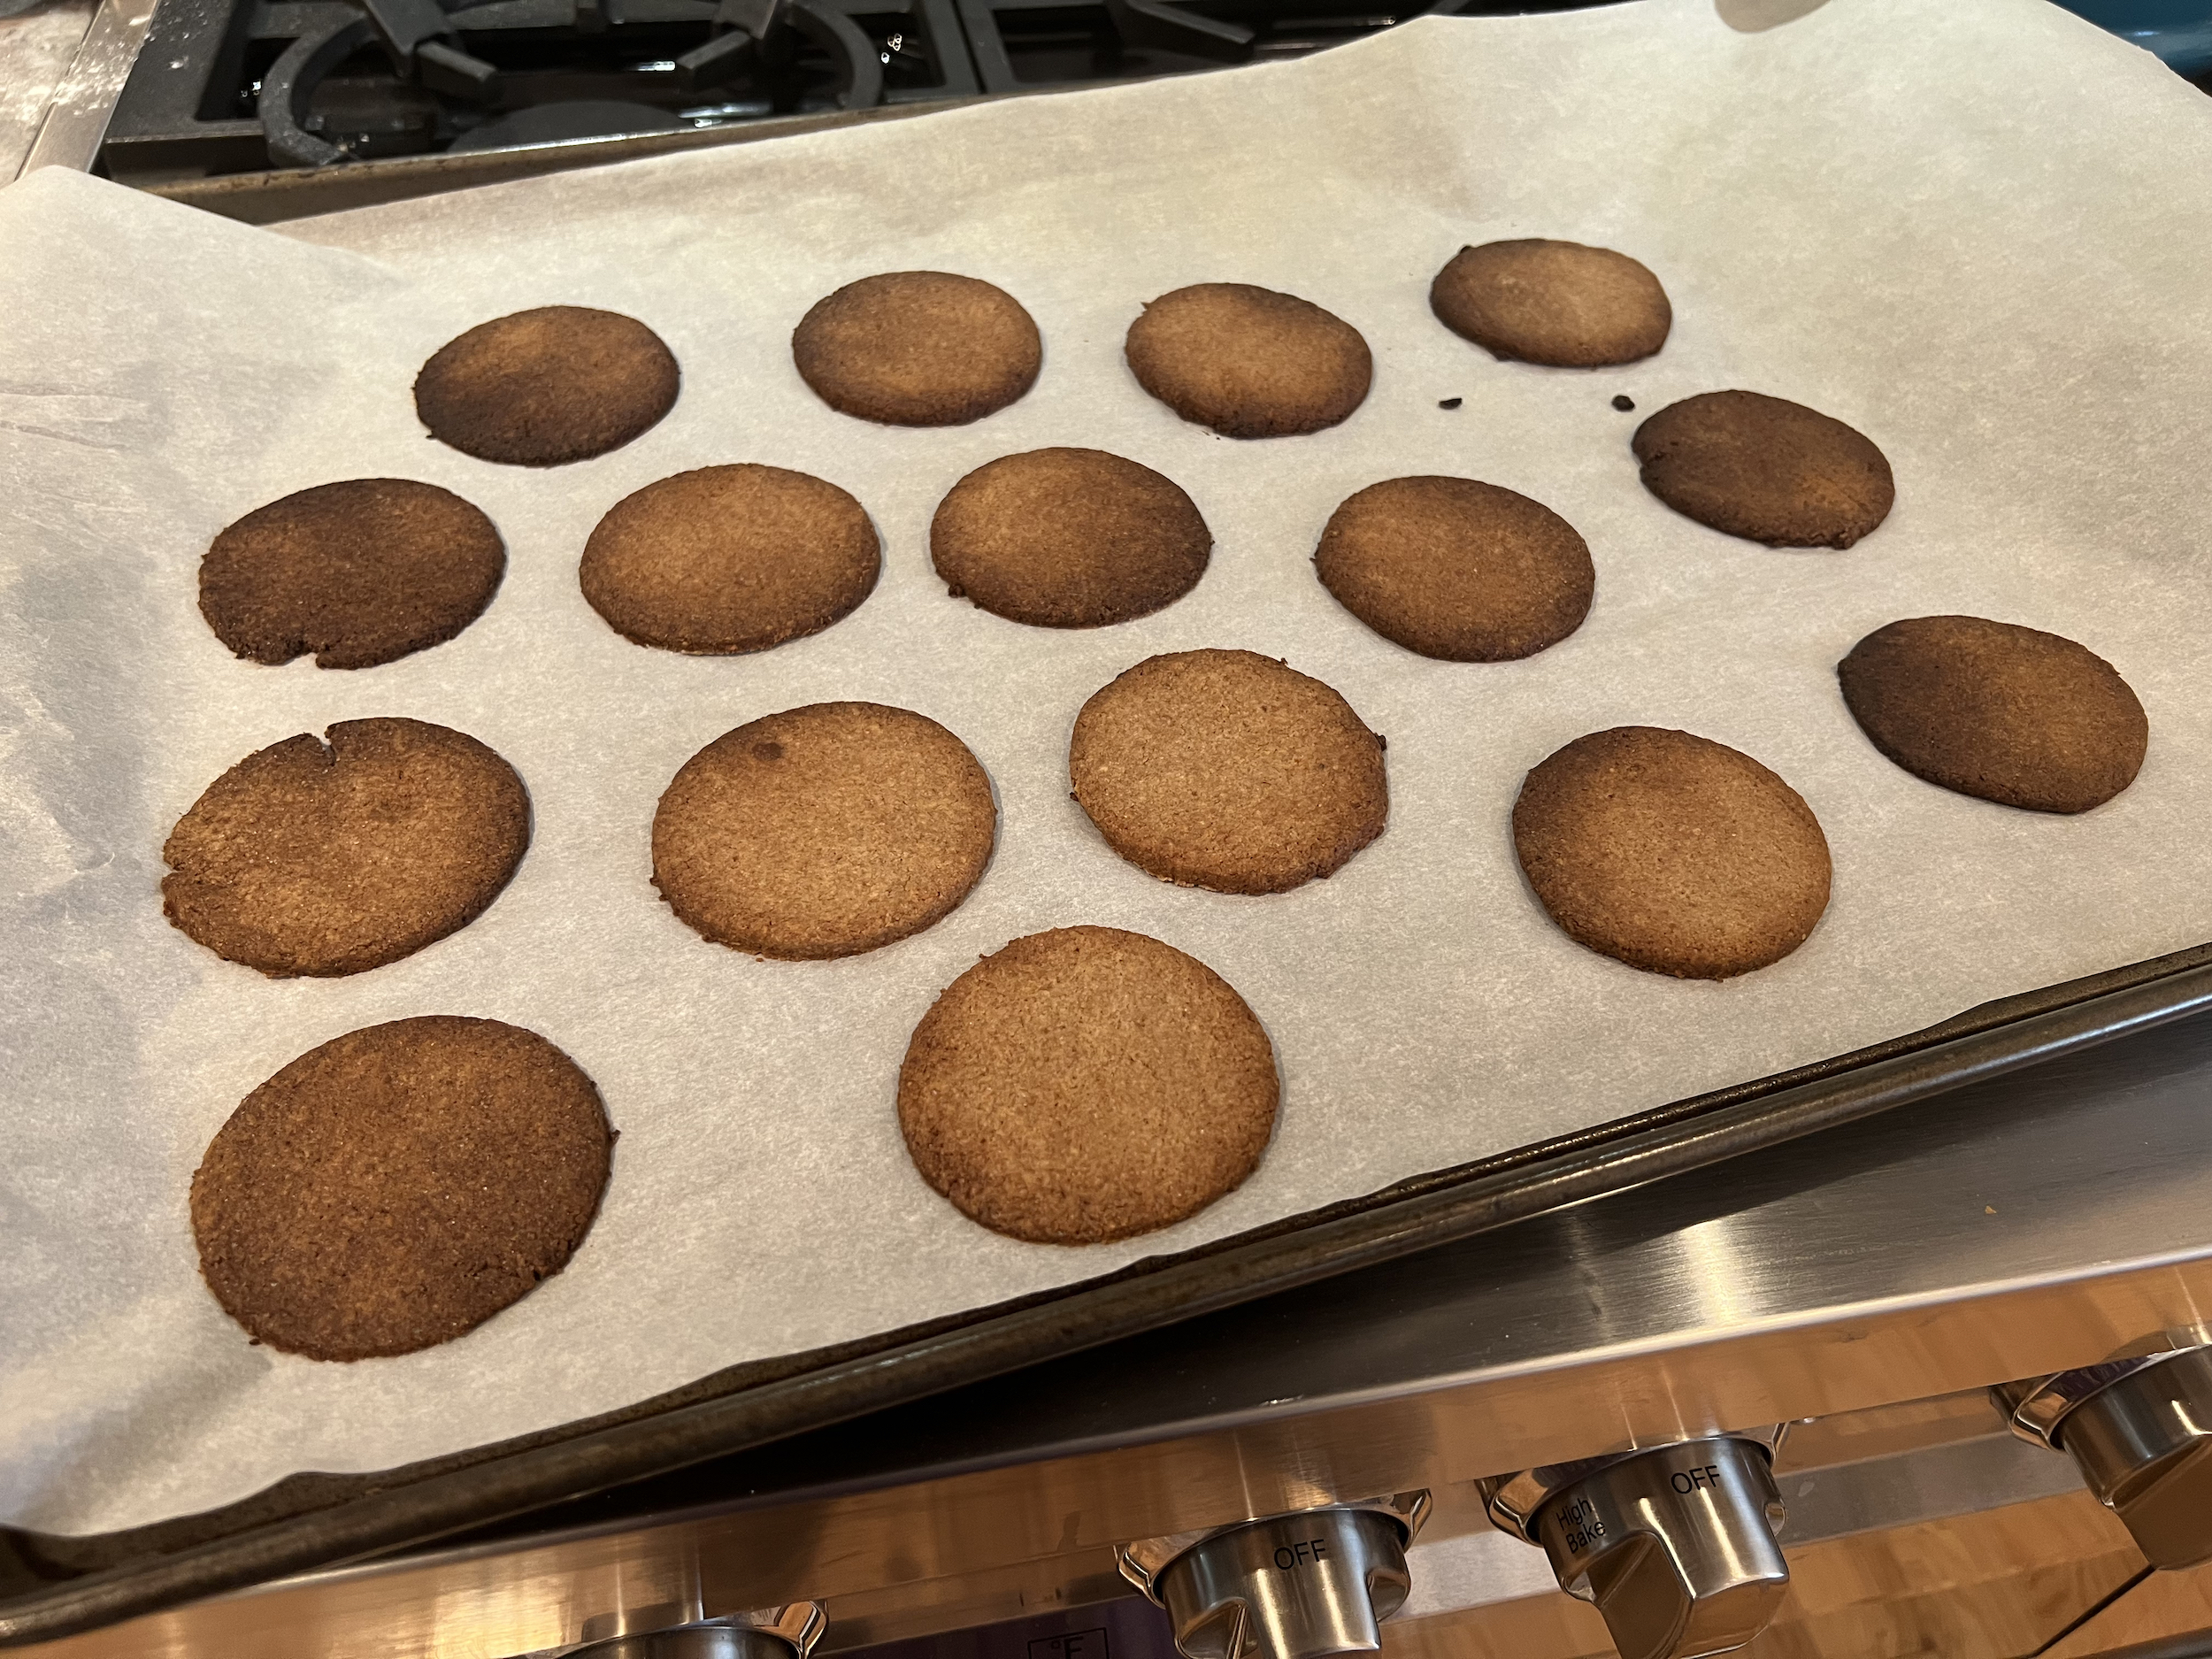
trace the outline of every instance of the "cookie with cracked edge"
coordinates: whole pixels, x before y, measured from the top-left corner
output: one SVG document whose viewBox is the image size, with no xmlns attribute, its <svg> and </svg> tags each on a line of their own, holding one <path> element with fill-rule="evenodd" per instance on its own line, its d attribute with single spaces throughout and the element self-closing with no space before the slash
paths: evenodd
<svg viewBox="0 0 2212 1659">
<path fill-rule="evenodd" d="M 1372 355 L 1359 330 L 1317 304 L 1298 296 L 1240 283 L 1205 283 L 1180 288 L 1146 303 L 1127 333 L 1124 352 L 1130 369 L 1143 388 L 1184 419 L 1233 438 L 1302 435 L 1336 426 L 1354 412 L 1366 397 L 1372 378 Z"/>
<path fill-rule="evenodd" d="M 419 372 L 412 388 L 419 417 L 433 436 L 465 454 L 495 463 L 542 467 L 585 460 L 625 446 L 657 424 L 675 404 L 681 382 L 676 358 L 655 332 L 632 317 L 594 308 L 558 305 L 520 311 L 475 326 L 438 349 Z"/>
<path fill-rule="evenodd" d="M 1629 363 L 1651 357 L 1662 349 L 1671 326 L 1671 306 L 1658 279 L 1639 261 L 1610 249 L 1548 239 L 1522 239 L 1463 247 L 1437 273 L 1429 294 L 1432 311 L 1448 327 L 1500 357 L 1551 366 L 1594 367 Z"/>
<path fill-rule="evenodd" d="M 793 334 L 792 352 L 799 375 L 826 403 L 844 413 L 881 424 L 935 427 L 972 423 L 1008 406 L 1027 394 L 1041 369 L 1041 338 L 1033 319 L 1013 296 L 991 283 L 963 275 L 937 272 L 899 272 L 866 277 L 840 288 L 811 306 Z"/>
<path fill-rule="evenodd" d="M 923 1179 L 977 1223 L 1020 1240 L 1071 1245 L 1104 1242 L 1154 1231 L 1196 1214 L 1240 1186 L 1258 1165 L 1274 1129 L 1280 1085 L 1266 1032 L 1237 992 L 1204 964 L 1148 936 L 1106 927 L 1076 926 L 1018 938 L 970 968 L 942 992 L 915 1029 L 898 1076 L 898 1114 L 907 1148 Z"/>
<path fill-rule="evenodd" d="M 1750 391 L 1729 390 L 1695 396 L 1667 406 L 1640 424 L 1631 442 L 1646 487 L 1674 511 L 1725 534 L 1777 547 L 1849 548 L 1884 522 L 1894 502 L 1894 481 L 1889 464 L 1878 447 L 1850 426 L 1801 404 Z"/>
</svg>

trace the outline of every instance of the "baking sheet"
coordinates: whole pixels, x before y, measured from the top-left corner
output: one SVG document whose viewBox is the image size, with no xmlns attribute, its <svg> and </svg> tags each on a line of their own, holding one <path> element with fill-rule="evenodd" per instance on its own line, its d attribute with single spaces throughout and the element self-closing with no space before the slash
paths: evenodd
<svg viewBox="0 0 2212 1659">
<path fill-rule="evenodd" d="M 260 232 L 51 170 L 0 193 L 0 441 L 6 457 L 0 976 L 0 1520 L 50 1532 L 100 1532 L 234 1500 L 296 1470 L 378 1470 L 610 1409 L 711 1371 L 1067 1283 L 1443 1167 L 1928 1025 L 1968 1004 L 2175 949 L 2212 934 L 2212 693 L 2201 459 L 2212 448 L 2212 106 L 2145 55 L 2032 0 L 1845 0 L 1760 31 L 1740 0 L 1646 0 L 1585 14 L 1421 23 L 1302 64 L 1038 100 L 550 178 Z M 499 1017 L 546 1033 L 594 1075 L 623 1134 L 603 1213 L 569 1270 L 469 1337 L 421 1355 L 346 1367 L 251 1348 L 197 1282 L 184 1197 L 202 1147 L 242 1094 L 298 1052 L 357 1025 L 434 1010 Z M 1274 1037 L 1286 1088 L 1276 1143 L 1248 1186 L 1187 1224 L 1125 1244 L 1075 1249 L 1017 1244 L 966 1223 L 910 1171 L 892 1109 L 905 1037 L 941 987 L 1010 936 L 1081 920 L 1144 930 L 1207 960 L 1244 994 Z M 532 789 L 535 841 L 512 886 L 475 925 L 403 962 L 345 980 L 273 982 L 211 957 L 160 919 L 158 848 L 171 823 L 225 766 L 281 736 L 378 713 L 441 720 L 498 748 Z M 902 703 L 946 722 L 989 769 L 1003 813 L 997 856 L 965 905 L 922 936 L 841 964 L 764 964 L 697 941 L 647 886 L 652 803 L 697 746 L 757 714 L 833 696 Z M 1776 968 L 1718 986 L 1649 977 L 1575 947 L 1545 920 L 1514 866 L 1506 816 L 1525 768 L 1581 732 L 1629 721 L 1686 726 L 1750 751 L 1807 796 L 1835 849 L 1835 899 L 1809 943 Z M 1113 857 L 1065 793 L 1064 738 L 1083 697 L 1143 656 L 1211 644 L 1264 649 L 1332 682 L 1390 742 L 1391 827 L 1333 879 L 1261 900 L 1169 888 Z M 486 508 L 509 541 L 509 573 L 490 611 L 455 642 L 369 672 L 257 668 L 229 657 L 194 608 L 197 557 L 229 518 L 305 484 L 380 473 L 443 483 Z M 1950 610 L 2067 633 L 2116 664 L 2150 711 L 2150 760 L 2127 794 L 2079 819 L 2024 814 L 1935 790 L 1883 761 L 1843 710 L 1832 664 L 1880 622 Z M 755 657 L 691 660 L 629 646 L 582 603 L 574 564 L 599 513 L 655 477 L 734 459 L 801 467 L 853 490 L 884 534 L 885 577 L 866 605 L 826 634 Z M 1520 664 L 1431 664 L 1368 634 L 1313 581 L 1308 556 L 1335 503 L 1376 479 L 1432 471 L 1486 478 L 1547 501 L 1591 541 L 1599 595 L 1579 634 Z M 1214 528 L 1214 565 L 1193 595 L 1152 618 L 1080 634 L 1020 628 L 949 598 L 927 568 L 928 514 L 954 480 L 996 455 L 1056 442 L 1110 448 L 1177 478 Z M 432 349 L 486 316 L 554 301 L 611 306 L 650 322 L 685 366 L 676 411 L 626 450 L 553 472 L 491 467 L 422 436 L 406 388 Z M 1799 397 L 1867 431 L 1900 478 L 1892 519 L 1849 553 L 1767 551 L 1675 517 L 1640 489 L 1626 440 L 1644 411 L 1724 385 Z M 815 297 L 862 273 L 952 268 L 1002 282 L 1039 319 L 1048 364 L 1024 402 L 967 429 L 882 430 L 829 412 L 791 371 L 787 330 Z M 1179 422 L 1128 380 L 1118 347 L 1141 299 L 1195 280 L 1242 280 L 1305 294 L 1359 326 L 1376 350 L 1375 391 L 1344 426 L 1312 438 L 1240 444 Z M 1494 363 L 1428 316 L 1427 279 L 1463 242 L 1556 234 L 1632 250 L 1667 282 L 1678 321 L 1660 358 L 1589 373 Z"/>
</svg>

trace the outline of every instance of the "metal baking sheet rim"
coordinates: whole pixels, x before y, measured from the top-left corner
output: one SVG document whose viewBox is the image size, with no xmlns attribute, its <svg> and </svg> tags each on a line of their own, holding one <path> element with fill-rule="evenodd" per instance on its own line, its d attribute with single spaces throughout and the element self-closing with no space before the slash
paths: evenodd
<svg viewBox="0 0 2212 1659">
<path fill-rule="evenodd" d="M 787 1376 L 605 1425 L 575 1425 L 537 1444 L 410 1479 L 403 1469 L 356 1477 L 364 1493 L 273 1521 L 224 1532 L 225 1517 L 250 1509 L 251 1499 L 188 1517 L 211 1530 L 202 1541 L 0 1599 L 0 1647 L 49 1641 L 288 1575 L 358 1561 L 739 1451 L 1654 1181 L 1698 1169 L 2212 1009 L 2212 941 L 2166 956 L 1982 1005 L 1918 1033 L 1410 1180 L 1379 1192 L 1018 1302 L 959 1315 L 920 1333 L 889 1332 L 863 1350 Z M 0 1580 L 36 1575 L 23 1550 L 35 1535 L 0 1527 Z"/>
</svg>

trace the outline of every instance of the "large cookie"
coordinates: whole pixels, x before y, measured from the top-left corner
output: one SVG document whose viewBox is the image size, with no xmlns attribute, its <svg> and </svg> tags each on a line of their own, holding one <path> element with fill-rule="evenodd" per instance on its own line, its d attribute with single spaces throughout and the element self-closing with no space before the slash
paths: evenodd
<svg viewBox="0 0 2212 1659">
<path fill-rule="evenodd" d="M 1627 363 L 1653 356 L 1663 347 L 1671 328 L 1672 310 L 1657 278 L 1639 261 L 1611 250 L 1562 241 L 1528 239 L 1464 247 L 1439 272 L 1431 287 L 1431 309 L 1448 327 L 1500 357 L 1555 366 L 1591 367 Z"/>
<path fill-rule="evenodd" d="M 1078 926 L 1019 938 L 968 969 L 942 993 L 915 1030 L 899 1074 L 898 1110 L 906 1145 L 923 1179 L 974 1220 L 1019 1240 L 1061 1244 L 1096 1243 L 1152 1231 L 1194 1215 L 1240 1185 L 1257 1165 L 1272 1133 L 1279 1088 L 1268 1035 L 1237 992 L 1202 963 L 1150 937 L 1110 928 Z"/>
<path fill-rule="evenodd" d="M 733 654 L 761 650 L 826 628 L 857 607 L 873 588 L 881 564 L 879 535 L 859 502 L 836 486 L 806 473 L 750 464 L 703 468 L 664 479 L 626 497 L 605 514 L 590 536 L 579 571 L 586 600 L 618 632 L 640 644 L 694 654 Z"/>
<path fill-rule="evenodd" d="M 164 847 L 163 910 L 173 926 L 220 956 L 273 977 L 345 975 L 393 962 L 465 926 L 488 905 L 510 879 L 530 840 L 530 805 L 521 780 L 505 760 L 477 740 L 443 726 L 406 718 L 370 718 L 332 725 L 326 742 L 303 733 L 252 754 L 216 780 L 178 822 Z"/>
<path fill-rule="evenodd" d="M 1684 731 L 1629 726 L 1586 734 L 1555 752 L 1527 774 L 1511 817 L 1519 864 L 1540 902 L 1563 930 L 1582 944 L 1640 968 L 1682 977 L 1723 979 L 1770 964 L 1802 944 L 1825 909 L 1830 893 L 1831 859 L 1820 826 L 1802 798 L 1776 774 L 1741 752 Z"/>
<path fill-rule="evenodd" d="M 301 1055 L 248 1095 L 211 1141 L 191 1183 L 190 1210 L 204 1278 L 220 1304 L 259 1343 L 315 1359 L 351 1360 L 409 1353 L 459 1336 L 518 1300 L 564 1267 L 593 1224 L 608 1177 L 614 1137 L 595 1085 L 560 1049 L 534 1033 L 493 1020 L 432 1015 L 357 1029 Z"/>
<path fill-rule="evenodd" d="M 1313 433 L 1340 423 L 1363 402 L 1371 380 L 1372 359 L 1360 332 L 1330 312 L 1300 297 L 1240 283 L 1207 283 L 1178 289 L 1147 303 L 1126 334 L 1125 357 L 1141 386 L 1184 419 L 1235 438 L 1253 438 Z"/>
<path fill-rule="evenodd" d="M 1334 597 L 1379 634 L 1424 656 L 1448 660 L 1490 662 L 1525 657 L 1561 641 L 1580 626 L 1592 603 L 1595 572 L 1586 544 L 1575 528 L 1544 505 L 1509 489 L 1461 477 L 1417 476 L 1386 480 L 1364 488 L 1343 502 L 1327 522 L 1315 557 L 1316 572 Z"/>
<path fill-rule="evenodd" d="M 872 276 L 847 285 L 814 304 L 798 326 L 791 341 L 795 365 L 805 382 L 833 409 L 870 421 L 912 426 L 937 426 L 971 423 L 1016 402 L 1032 388 L 1041 367 L 1041 341 L 1034 321 L 1018 300 L 992 284 L 969 277 L 938 272 L 901 272 Z"/>
<path fill-rule="evenodd" d="M 1663 409 L 1640 424 L 1632 441 L 1645 485 L 1670 507 L 1712 528 L 1771 546 L 1848 548 L 1883 522 L 1894 501 L 1893 478 L 1886 458 L 1870 441 L 1845 423 L 1786 400 L 1740 389 L 1697 395 Z"/>
<path fill-rule="evenodd" d="M 480 509 L 442 488 L 407 480 L 372 478 L 311 487 L 260 507 L 223 529 L 202 560 L 198 581 L 200 611 L 219 638 L 241 658 L 276 665 L 312 652 L 319 667 L 347 670 L 386 663 L 454 638 L 487 608 L 503 577 L 506 558 L 499 533 Z"/>
<path fill-rule="evenodd" d="M 515 313 L 474 326 L 438 349 L 425 365 L 413 385 L 419 419 L 438 440 L 478 458 L 511 465 L 549 466 L 595 457 L 625 445 L 655 426 L 673 407 L 680 388 L 679 365 L 663 341 L 646 325 L 617 312 L 572 306 L 550 306 Z"/>
<path fill-rule="evenodd" d="M 1938 616 L 1893 621 L 1861 640 L 1837 667 L 1844 698 L 1855 719 L 1881 752 L 1915 775 L 1961 793 L 2031 810 L 2074 814 L 2100 805 L 2129 787 L 2143 764 L 2148 739 L 2147 716 L 2132 691 L 2112 665 L 2073 641 L 2032 628 L 1967 616 Z"/>
<path fill-rule="evenodd" d="M 1244 895 L 1284 891 L 1336 871 L 1383 832 L 1389 807 L 1382 742 L 1334 689 L 1271 658 L 1244 650 L 1206 649 L 1154 657 L 1125 672 L 1087 700 L 1075 722 L 1068 759 L 1074 796 L 1116 852 L 1152 874 L 1181 884 Z"/>
<path fill-rule="evenodd" d="M 907 710 L 849 702 L 815 704 L 767 716 L 726 733 L 687 761 L 661 797 L 652 826 L 654 882 L 680 918 L 710 941 L 767 957 L 809 959 L 852 956 L 919 932 L 954 910 L 980 878 L 995 841 L 996 812 L 987 776 L 961 741 L 935 721 Z"/>
<path fill-rule="evenodd" d="M 1004 457 L 965 475 L 941 501 L 931 524 L 931 559 L 952 592 L 997 615 L 1037 626 L 1089 627 L 1120 622 L 1159 610 L 1188 592 L 1202 576 L 1210 558 L 1211 534 L 1192 500 L 1174 481 L 1133 461 L 1094 449 L 1055 448 Z"/>
</svg>

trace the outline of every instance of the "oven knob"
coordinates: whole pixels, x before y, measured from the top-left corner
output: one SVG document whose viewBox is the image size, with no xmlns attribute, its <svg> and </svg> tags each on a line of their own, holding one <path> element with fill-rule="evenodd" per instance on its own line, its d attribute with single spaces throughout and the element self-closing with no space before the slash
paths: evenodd
<svg viewBox="0 0 2212 1659">
<path fill-rule="evenodd" d="M 808 1659 L 826 1623 L 820 1603 L 808 1602 L 761 1609 L 719 1619 L 615 1635 L 568 1651 L 563 1659 Z"/>
<path fill-rule="evenodd" d="M 2093 1494 L 2117 1515 L 2153 1567 L 2187 1568 L 2212 1559 L 2212 1350 L 2201 1348 L 2094 1366 L 1993 1390 L 2017 1435 L 2070 1453 Z"/>
<path fill-rule="evenodd" d="M 1169 1614 L 1175 1646 L 1188 1659 L 1320 1659 L 1325 1655 L 1375 1652 L 1381 1646 L 1378 1625 L 1402 1608 L 1411 1587 L 1404 1552 L 1427 1515 L 1428 1495 L 1425 1492 L 1275 1517 L 1208 1532 L 1139 1541 L 1118 1552 L 1121 1572 Z"/>
</svg>

